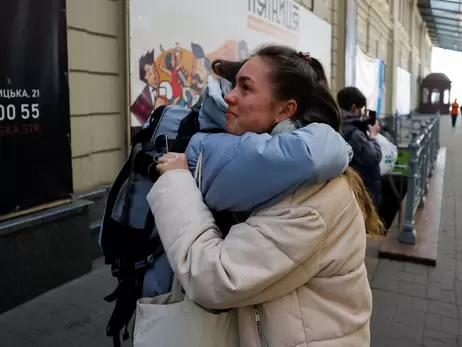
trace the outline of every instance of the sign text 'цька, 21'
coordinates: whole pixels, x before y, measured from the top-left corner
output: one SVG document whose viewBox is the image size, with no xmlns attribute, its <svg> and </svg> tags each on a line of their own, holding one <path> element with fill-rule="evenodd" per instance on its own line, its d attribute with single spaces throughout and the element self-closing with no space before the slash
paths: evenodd
<svg viewBox="0 0 462 347">
<path fill-rule="evenodd" d="M 39 98 L 40 96 L 40 90 L 38 89 L 33 89 L 29 90 L 23 89 L 0 89 L 0 99 L 4 98 L 5 99 L 27 98 Z M 1 99 L 0 102 L 1 104 Z"/>
</svg>

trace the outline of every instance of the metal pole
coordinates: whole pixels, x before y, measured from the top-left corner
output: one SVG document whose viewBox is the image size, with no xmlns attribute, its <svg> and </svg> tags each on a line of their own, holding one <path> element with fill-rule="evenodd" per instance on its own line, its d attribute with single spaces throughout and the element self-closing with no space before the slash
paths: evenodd
<svg viewBox="0 0 462 347">
<path fill-rule="evenodd" d="M 430 149 L 430 160 L 431 160 L 430 164 L 429 175 L 428 177 L 430 178 L 433 176 L 433 172 L 436 155 L 436 141 L 437 143 L 436 134 L 436 118 L 432 116 L 431 123 L 431 129 L 430 142 L 431 140 Z"/>
<path fill-rule="evenodd" d="M 436 157 L 440 148 L 440 115 L 438 112 L 436 115 L 436 121 L 437 127 L 436 131 L 437 139 L 437 149 L 435 158 L 436 160 Z"/>
<path fill-rule="evenodd" d="M 423 208 L 425 204 L 425 199 L 426 181 L 427 173 L 428 157 L 427 153 L 428 143 L 428 129 L 426 123 L 428 122 L 424 122 L 424 127 L 422 130 L 423 135 L 422 139 L 420 143 L 420 152 L 419 159 L 420 165 L 419 170 L 420 168 L 419 182 L 419 208 Z"/>
<path fill-rule="evenodd" d="M 408 165 L 408 187 L 406 200 L 406 204 L 405 219 L 403 224 L 403 228 L 399 234 L 399 241 L 403 243 L 410 244 L 416 244 L 416 232 L 414 226 L 414 205 L 416 190 L 416 185 L 418 160 L 417 155 L 419 147 L 417 140 L 417 133 L 413 132 L 411 141 L 408 146 L 410 157 Z"/>
</svg>

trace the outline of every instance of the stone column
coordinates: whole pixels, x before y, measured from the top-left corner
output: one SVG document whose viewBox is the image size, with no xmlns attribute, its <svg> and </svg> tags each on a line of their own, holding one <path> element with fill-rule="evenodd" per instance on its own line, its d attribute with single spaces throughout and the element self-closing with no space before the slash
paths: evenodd
<svg viewBox="0 0 462 347">
<path fill-rule="evenodd" d="M 399 43 L 398 34 L 399 16 L 400 0 L 393 0 L 391 8 L 393 23 L 392 30 L 391 51 L 389 55 L 388 72 L 387 70 L 388 77 L 388 81 L 387 90 L 389 91 L 388 96 L 388 113 L 395 113 L 396 111 L 395 83 L 396 77 L 396 69 L 398 65 L 399 57 Z"/>
<path fill-rule="evenodd" d="M 417 29 L 415 26 L 415 18 L 417 14 L 417 0 L 412 0 L 411 21 L 410 39 L 411 51 L 410 57 L 411 61 L 410 60 L 411 83 L 411 111 L 418 106 L 417 93 L 418 87 L 417 80 L 419 73 L 417 70 L 419 66 L 416 66 L 416 58 L 415 49 L 416 51 L 415 43 L 416 45 L 415 38 L 415 32 Z"/>
</svg>

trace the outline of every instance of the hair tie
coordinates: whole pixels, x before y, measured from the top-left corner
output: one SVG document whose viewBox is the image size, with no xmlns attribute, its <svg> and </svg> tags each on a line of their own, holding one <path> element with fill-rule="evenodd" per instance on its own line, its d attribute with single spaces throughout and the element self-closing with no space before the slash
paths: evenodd
<svg viewBox="0 0 462 347">
<path fill-rule="evenodd" d="M 299 53 L 298 51 L 298 56 L 304 59 L 310 63 L 311 63 L 312 59 L 312 58 L 309 52 L 305 52 L 305 53 L 300 51 Z"/>
</svg>

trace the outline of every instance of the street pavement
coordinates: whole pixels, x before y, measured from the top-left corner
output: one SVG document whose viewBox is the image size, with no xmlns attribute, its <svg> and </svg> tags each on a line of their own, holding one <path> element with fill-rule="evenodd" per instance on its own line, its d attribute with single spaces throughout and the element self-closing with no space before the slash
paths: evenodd
<svg viewBox="0 0 462 347">
<path fill-rule="evenodd" d="M 450 347 L 455 346 L 462 347 L 462 185 L 460 181 L 462 176 L 462 124 L 458 124 L 456 129 L 450 128 L 450 117 L 443 117 L 441 121 L 441 145 L 447 147 L 447 158 L 439 242 L 438 264 L 434 268 L 421 265 L 378 259 L 371 253 L 367 260 L 373 293 L 374 305 L 371 323 L 372 347 Z M 103 297 L 110 293 L 115 288 L 116 282 L 111 276 L 108 268 L 100 259 L 94 262 L 94 268 L 92 272 L 65 285 L 49 292 L 0 316 L 0 346 L 5 347 L 111 347 L 113 342 L 105 336 L 105 326 L 114 306 L 103 301 Z M 122 346 L 131 346 L 131 342 L 125 342 Z"/>
<path fill-rule="evenodd" d="M 94 270 L 90 273 L 38 297 L 0 316 L 0 347 L 112 347 L 112 340 L 105 336 L 105 326 L 112 312 L 113 305 L 106 302 L 102 299 L 114 290 L 117 282 L 111 275 L 108 267 L 103 265 L 103 261 L 100 259 L 94 262 Z M 131 346 L 131 343 L 126 343 L 122 346 Z"/>
<path fill-rule="evenodd" d="M 440 144 L 447 148 L 442 209 L 438 249 L 438 258 L 436 267 L 379 259 L 373 272 L 371 284 L 373 291 L 374 306 L 371 324 L 372 347 L 443 347 L 462 346 L 462 181 L 462 127 L 460 120 L 455 130 L 451 128 L 449 115 L 441 118 Z"/>
</svg>

